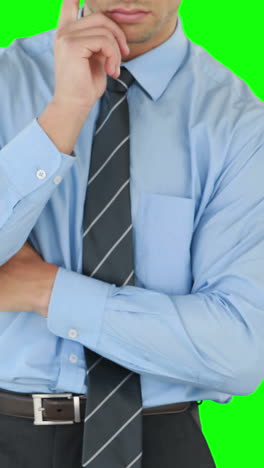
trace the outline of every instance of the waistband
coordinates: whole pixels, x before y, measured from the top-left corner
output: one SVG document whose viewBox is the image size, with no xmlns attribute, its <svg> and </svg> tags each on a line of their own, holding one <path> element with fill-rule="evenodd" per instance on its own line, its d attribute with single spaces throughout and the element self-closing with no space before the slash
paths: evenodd
<svg viewBox="0 0 264 468">
<path fill-rule="evenodd" d="M 83 422 L 85 417 L 86 395 L 70 393 L 54 394 L 30 394 L 11 392 L 6 390 L 0 389 L 0 413 L 17 417 L 28 418 L 33 420 L 34 424 L 39 425 L 62 424 L 70 424 Z M 143 416 L 149 416 L 167 414 L 181 413 L 198 404 L 196 401 L 189 401 L 147 408 L 143 408 Z"/>
</svg>

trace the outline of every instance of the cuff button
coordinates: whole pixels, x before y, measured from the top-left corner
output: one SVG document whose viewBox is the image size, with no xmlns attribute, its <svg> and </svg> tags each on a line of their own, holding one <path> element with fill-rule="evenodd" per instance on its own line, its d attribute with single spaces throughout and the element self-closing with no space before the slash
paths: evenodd
<svg viewBox="0 0 264 468">
<path fill-rule="evenodd" d="M 60 176 L 56 176 L 53 181 L 55 184 L 59 184 L 62 180 L 62 177 Z"/>
<path fill-rule="evenodd" d="M 45 170 L 39 169 L 41 170 L 38 170 L 36 174 L 39 179 L 44 179 L 46 177 L 46 173 Z"/>
</svg>

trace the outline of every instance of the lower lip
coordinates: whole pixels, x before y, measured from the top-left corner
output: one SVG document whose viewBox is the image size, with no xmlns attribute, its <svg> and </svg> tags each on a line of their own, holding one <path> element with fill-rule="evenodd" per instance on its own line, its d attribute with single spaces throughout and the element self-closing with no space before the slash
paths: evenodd
<svg viewBox="0 0 264 468">
<path fill-rule="evenodd" d="M 147 12 L 143 12 L 131 14 L 127 14 L 119 12 L 109 12 L 109 13 L 111 17 L 112 18 L 120 22 L 129 23 L 137 22 L 138 21 L 146 17 L 149 13 Z"/>
</svg>

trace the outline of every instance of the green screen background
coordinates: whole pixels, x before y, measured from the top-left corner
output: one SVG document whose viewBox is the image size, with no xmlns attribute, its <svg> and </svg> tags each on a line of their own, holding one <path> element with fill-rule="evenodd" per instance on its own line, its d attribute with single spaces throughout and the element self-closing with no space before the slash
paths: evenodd
<svg viewBox="0 0 264 468">
<path fill-rule="evenodd" d="M 183 0 L 179 10 L 185 33 L 191 41 L 198 44 L 208 51 L 211 55 L 247 83 L 251 89 L 264 102 L 264 0 L 228 0 L 222 0 L 218 3 L 214 0 Z M 253 394 L 245 396 L 234 396 L 231 402 L 225 405 L 206 400 L 199 408 L 200 415 L 203 431 L 218 468 L 264 468 L 264 450 L 263 435 L 264 415 L 263 405 L 264 395 L 264 382 Z M 7 2 L 2 1 L 0 13 L 0 47 L 8 47 L 17 37 L 28 37 L 57 27 L 62 1 L 58 0 L 36 2 L 32 0 Z M 79 6 L 85 2 L 81 0 Z"/>
</svg>

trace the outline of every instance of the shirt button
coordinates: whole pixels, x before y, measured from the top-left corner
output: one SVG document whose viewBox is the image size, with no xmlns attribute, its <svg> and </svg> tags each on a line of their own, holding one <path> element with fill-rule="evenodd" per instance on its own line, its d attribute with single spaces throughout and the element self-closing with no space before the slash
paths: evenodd
<svg viewBox="0 0 264 468">
<path fill-rule="evenodd" d="M 78 357 L 74 354 L 71 354 L 69 357 L 70 362 L 75 363 L 78 361 Z"/>
<path fill-rule="evenodd" d="M 68 333 L 68 336 L 71 338 L 76 338 L 78 335 L 78 333 L 76 329 L 70 329 Z"/>
<path fill-rule="evenodd" d="M 62 180 L 62 177 L 60 176 L 56 176 L 53 181 L 55 184 L 59 184 Z"/>
<path fill-rule="evenodd" d="M 40 169 L 41 170 L 38 170 L 36 174 L 39 179 L 44 179 L 46 177 L 46 173 L 45 171 Z"/>
</svg>

